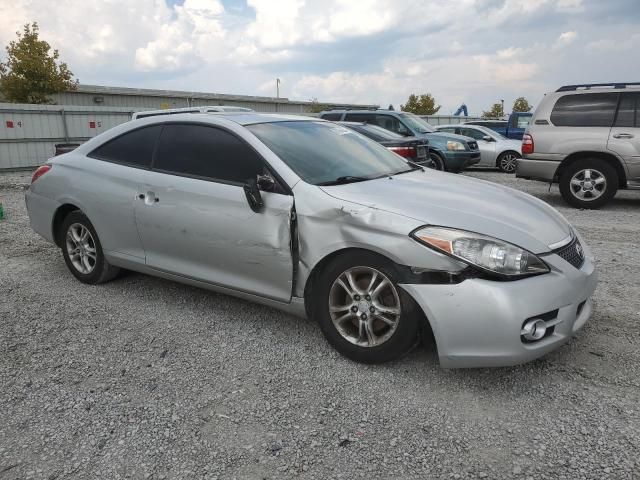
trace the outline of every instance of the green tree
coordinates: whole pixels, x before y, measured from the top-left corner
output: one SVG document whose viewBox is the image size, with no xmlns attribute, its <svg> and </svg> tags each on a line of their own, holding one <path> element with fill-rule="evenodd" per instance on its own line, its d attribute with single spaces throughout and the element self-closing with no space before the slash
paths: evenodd
<svg viewBox="0 0 640 480">
<path fill-rule="evenodd" d="M 503 116 L 503 109 L 501 103 L 495 103 L 489 111 L 483 111 L 482 116 L 484 118 L 499 118 Z"/>
<path fill-rule="evenodd" d="M 527 112 L 531 111 L 532 107 L 526 99 L 525 97 L 519 97 L 515 100 L 512 111 L 517 112 Z"/>
<path fill-rule="evenodd" d="M 400 110 L 420 115 L 434 115 L 440 110 L 441 106 L 439 104 L 436 108 L 435 100 L 431 94 L 429 93 L 418 96 L 412 93 L 405 104 L 400 106 Z"/>
<path fill-rule="evenodd" d="M 58 61 L 59 57 L 58 49 L 51 51 L 51 47 L 48 42 L 39 39 L 39 28 L 37 22 L 24 25 L 23 32 L 17 32 L 18 39 L 10 42 L 6 48 L 7 58 L 5 62 L 0 62 L 0 92 L 8 102 L 33 103 L 37 104 L 50 103 L 49 95 L 56 93 L 75 89 L 78 84 L 66 63 Z"/>
</svg>

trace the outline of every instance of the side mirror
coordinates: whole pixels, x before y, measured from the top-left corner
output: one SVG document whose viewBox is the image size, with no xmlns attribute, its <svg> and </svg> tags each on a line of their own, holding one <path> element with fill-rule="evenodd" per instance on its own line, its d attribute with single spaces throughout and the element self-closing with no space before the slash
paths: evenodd
<svg viewBox="0 0 640 480">
<path fill-rule="evenodd" d="M 259 213 L 262 209 L 264 207 L 264 203 L 261 196 L 257 181 L 256 179 L 249 179 L 243 186 L 244 191 L 249 205 L 254 212 Z"/>
<path fill-rule="evenodd" d="M 482 139 L 487 142 L 492 142 L 494 141 L 493 137 L 486 135 L 487 136 L 483 136 Z"/>
<path fill-rule="evenodd" d="M 274 191 L 276 185 L 274 179 L 269 175 L 257 175 L 256 180 L 257 185 L 259 189 L 266 192 L 270 192 Z"/>
</svg>

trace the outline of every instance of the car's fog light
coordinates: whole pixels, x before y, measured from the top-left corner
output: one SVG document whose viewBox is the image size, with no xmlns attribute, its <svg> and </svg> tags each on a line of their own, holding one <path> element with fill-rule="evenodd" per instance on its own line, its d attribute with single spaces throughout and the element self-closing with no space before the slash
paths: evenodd
<svg viewBox="0 0 640 480">
<path fill-rule="evenodd" d="M 547 329 L 546 322 L 541 319 L 531 319 L 524 324 L 522 328 L 521 333 L 525 340 L 530 341 L 535 341 L 539 340 L 544 337 Z"/>
</svg>

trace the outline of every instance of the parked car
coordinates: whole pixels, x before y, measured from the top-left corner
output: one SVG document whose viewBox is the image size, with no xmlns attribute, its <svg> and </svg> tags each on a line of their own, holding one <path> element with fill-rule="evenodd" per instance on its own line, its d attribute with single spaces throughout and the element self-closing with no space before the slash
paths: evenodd
<svg viewBox="0 0 640 480">
<path fill-rule="evenodd" d="M 592 314 L 591 296 L 598 280 L 591 254 L 582 238 L 555 209 L 529 195 L 480 180 L 417 167 L 372 140 L 336 124 L 308 117 L 232 113 L 163 115 L 125 123 L 95 137 L 68 154 L 52 158 L 35 172 L 25 200 L 33 230 L 60 247 L 69 271 L 82 283 L 97 284 L 115 278 L 120 267 L 242 297 L 315 319 L 331 345 L 350 359 L 373 364 L 397 358 L 418 343 L 422 327 L 432 330 L 441 364 L 447 367 L 510 365 L 535 359 L 568 341 Z"/>
<path fill-rule="evenodd" d="M 63 143 L 61 144 L 55 144 L 54 147 L 54 156 L 62 155 L 63 154 L 72 151 L 80 145 L 79 143 Z"/>
<path fill-rule="evenodd" d="M 509 139 L 522 140 L 523 135 L 532 118 L 532 113 L 528 112 L 512 112 L 507 121 L 491 120 L 477 120 L 466 122 L 464 124 L 472 125 L 476 125 L 488 127 Z"/>
<path fill-rule="evenodd" d="M 511 140 L 488 128 L 481 126 L 462 124 L 455 125 L 444 125 L 436 127 L 438 131 L 443 131 L 473 138 L 477 141 L 481 154 L 481 160 L 477 166 L 492 167 L 496 167 L 506 173 L 514 173 L 516 166 L 516 160 L 521 157 L 521 142 L 516 140 Z"/>
<path fill-rule="evenodd" d="M 535 112 L 522 144 L 523 159 L 517 161 L 516 177 L 559 183 L 560 192 L 567 203 L 576 208 L 594 209 L 605 205 L 616 193 L 618 189 L 640 189 L 640 83 L 622 84 L 592 84 L 563 86 L 555 92 L 547 94 Z"/>
<path fill-rule="evenodd" d="M 132 118 L 134 120 L 152 116 L 173 114 L 190 113 L 196 113 L 235 112 L 253 112 L 253 110 L 248 108 L 235 106 L 221 105 L 215 105 L 213 106 L 199 106 L 179 108 L 170 109 L 150 110 L 135 112 L 133 113 Z"/>
<path fill-rule="evenodd" d="M 441 170 L 444 169 L 443 165 L 429 156 L 428 140 L 424 139 L 408 139 L 376 125 L 370 125 L 365 123 L 351 122 L 338 122 L 338 124 L 344 127 L 349 128 L 379 143 L 388 149 L 412 162 L 425 167 Z"/>
<path fill-rule="evenodd" d="M 480 154 L 477 143 L 473 140 L 457 135 L 439 132 L 426 121 L 411 113 L 386 110 L 332 110 L 320 112 L 320 118 L 333 121 L 342 121 L 366 123 L 379 126 L 405 137 L 411 137 L 426 138 L 429 142 L 431 158 L 446 170 L 452 172 L 458 172 L 465 168 L 480 162 Z"/>
</svg>

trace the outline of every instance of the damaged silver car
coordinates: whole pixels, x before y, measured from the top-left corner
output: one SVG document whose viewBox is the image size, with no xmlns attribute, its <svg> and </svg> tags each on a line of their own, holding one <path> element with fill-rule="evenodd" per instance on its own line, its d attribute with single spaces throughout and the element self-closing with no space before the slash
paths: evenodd
<svg viewBox="0 0 640 480">
<path fill-rule="evenodd" d="M 97 284 L 114 278 L 121 267 L 250 299 L 316 320 L 330 344 L 350 359 L 373 364 L 397 358 L 418 343 L 422 332 L 433 332 L 440 362 L 445 368 L 509 365 L 532 360 L 560 346 L 582 327 L 592 313 L 591 296 L 598 282 L 592 256 L 583 239 L 556 210 L 531 196 L 487 182 L 421 168 L 358 133 L 335 124 L 311 118 L 251 113 L 190 113 L 151 117 L 128 122 L 100 135 L 67 154 L 53 158 L 36 171 L 25 198 L 33 230 L 60 247 L 69 271 L 84 283 Z"/>
</svg>

